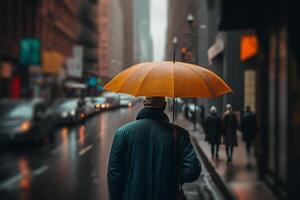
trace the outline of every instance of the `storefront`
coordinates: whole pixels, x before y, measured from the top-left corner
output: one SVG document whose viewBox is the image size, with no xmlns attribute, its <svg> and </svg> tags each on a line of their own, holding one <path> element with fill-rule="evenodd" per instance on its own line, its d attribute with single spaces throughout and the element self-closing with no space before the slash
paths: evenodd
<svg viewBox="0 0 300 200">
<path fill-rule="evenodd" d="M 252 89 L 255 83 L 255 104 L 259 127 L 258 131 L 257 146 L 257 161 L 259 173 L 259 177 L 267 183 L 280 198 L 287 199 L 300 199 L 299 185 L 300 175 L 300 109 L 300 64 L 299 13 L 296 6 L 292 4 L 293 1 L 286 2 L 280 1 L 275 1 L 269 4 L 247 1 L 250 6 L 244 7 L 245 1 L 228 1 L 224 0 L 223 13 L 220 25 L 220 29 L 224 31 L 241 30 L 246 30 L 251 29 L 257 34 L 259 47 L 258 58 L 256 73 L 256 82 L 251 82 L 249 77 L 254 76 L 250 68 L 245 70 L 245 85 L 249 84 Z M 253 92 L 245 91 L 245 102 L 252 103 Z M 235 16 L 240 16 L 237 20 Z M 255 12 L 255 16 L 251 15 Z"/>
</svg>

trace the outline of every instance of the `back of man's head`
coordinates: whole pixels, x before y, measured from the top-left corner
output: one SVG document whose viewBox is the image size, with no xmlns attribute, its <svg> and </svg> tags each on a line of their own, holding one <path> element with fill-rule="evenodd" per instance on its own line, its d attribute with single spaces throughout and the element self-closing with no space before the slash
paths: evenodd
<svg viewBox="0 0 300 200">
<path fill-rule="evenodd" d="M 145 108 L 162 108 L 160 109 L 164 110 L 166 106 L 166 102 L 165 97 L 146 97 L 143 102 Z"/>
<path fill-rule="evenodd" d="M 226 110 L 232 111 L 232 107 L 231 104 L 226 104 Z"/>
</svg>

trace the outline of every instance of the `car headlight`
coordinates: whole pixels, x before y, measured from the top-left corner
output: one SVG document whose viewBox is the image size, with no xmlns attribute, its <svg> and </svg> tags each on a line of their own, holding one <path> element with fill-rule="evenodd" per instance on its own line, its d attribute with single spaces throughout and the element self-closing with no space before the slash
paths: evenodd
<svg viewBox="0 0 300 200">
<path fill-rule="evenodd" d="M 80 118 L 83 119 L 85 118 L 85 114 L 84 113 L 80 113 Z"/>
<path fill-rule="evenodd" d="M 101 104 L 101 108 L 105 108 L 106 106 L 106 104 Z"/>
<path fill-rule="evenodd" d="M 75 110 L 72 110 L 70 113 L 71 116 L 74 116 L 76 114 Z"/>
<path fill-rule="evenodd" d="M 102 106 L 100 104 L 96 104 L 96 108 L 100 108 Z"/>
<path fill-rule="evenodd" d="M 132 105 L 132 103 L 130 101 L 128 104 L 128 107 L 131 107 Z"/>
<path fill-rule="evenodd" d="M 64 118 L 66 118 L 68 115 L 68 113 L 66 112 L 64 112 L 60 115 Z"/>
<path fill-rule="evenodd" d="M 19 127 L 19 131 L 23 133 L 25 133 L 30 130 L 31 126 L 31 121 L 27 120 L 27 121 L 22 122 L 20 126 Z"/>
</svg>

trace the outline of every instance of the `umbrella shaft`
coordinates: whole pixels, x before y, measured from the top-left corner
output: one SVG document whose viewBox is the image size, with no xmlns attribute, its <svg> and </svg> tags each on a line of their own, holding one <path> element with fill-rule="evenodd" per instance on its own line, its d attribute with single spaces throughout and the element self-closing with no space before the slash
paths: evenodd
<svg viewBox="0 0 300 200">
<path fill-rule="evenodd" d="M 176 105 L 176 98 L 173 98 L 173 107 L 172 105 L 173 109 L 173 115 L 172 118 L 173 116 L 172 120 L 174 125 L 175 119 Z"/>
</svg>

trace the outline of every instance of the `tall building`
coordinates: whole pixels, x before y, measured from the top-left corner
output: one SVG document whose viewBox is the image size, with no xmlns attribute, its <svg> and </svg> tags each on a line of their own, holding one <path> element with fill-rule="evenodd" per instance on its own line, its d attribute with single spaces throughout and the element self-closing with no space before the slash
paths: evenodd
<svg viewBox="0 0 300 200">
<path fill-rule="evenodd" d="M 124 1 L 121 1 L 122 10 L 123 14 L 124 24 L 124 33 L 123 52 L 123 56 L 124 66 L 123 64 L 124 69 L 134 64 L 133 48 L 134 44 L 133 25 L 133 0 L 128 0 Z"/>
<path fill-rule="evenodd" d="M 99 9 L 100 17 L 99 15 L 100 31 L 100 38 L 99 42 L 100 52 L 100 76 L 106 81 L 112 78 L 118 73 L 124 69 L 124 61 L 126 54 L 124 54 L 125 46 L 127 44 L 124 44 L 125 31 L 124 29 L 126 25 L 124 25 L 125 21 L 123 17 L 123 11 L 121 3 L 119 0 L 102 0 L 100 4 Z"/>
<path fill-rule="evenodd" d="M 134 2 L 134 55 L 134 61 L 135 63 L 147 61 L 151 61 L 152 59 L 152 41 L 150 31 L 150 1 L 148 0 L 133 0 Z"/>
<path fill-rule="evenodd" d="M 33 0 L 27 1 L 9 0 L 5 0 L 0 2 L 0 59 L 1 71 L 5 71 L 5 75 L 1 74 L 0 82 L 0 97 L 11 97 L 18 98 L 21 96 L 41 95 L 41 93 L 34 94 L 32 90 L 29 86 L 29 78 L 33 73 L 46 81 L 40 81 L 35 84 L 38 88 L 33 91 L 39 91 L 41 84 L 45 84 L 44 87 L 54 83 L 64 59 L 71 56 L 73 46 L 76 41 L 76 36 L 78 28 L 78 22 L 77 13 L 78 5 L 75 1 L 65 0 L 59 1 L 47 0 L 41 1 Z M 44 59 L 44 55 L 50 52 L 55 54 L 57 62 L 53 61 L 52 65 L 48 65 Z M 34 63 L 29 59 L 28 55 L 27 47 L 32 47 L 30 55 L 34 55 Z M 47 91 L 45 96 L 51 96 L 51 91 Z M 24 55 L 21 58 L 20 54 Z"/>
<path fill-rule="evenodd" d="M 91 77 L 97 77 L 99 74 L 98 69 L 99 71 L 99 55 L 98 50 L 99 52 L 98 45 L 99 45 L 98 40 L 99 31 L 98 12 L 98 0 L 79 0 L 79 10 L 78 15 L 80 22 L 80 27 L 77 42 L 79 45 L 83 47 L 83 76 L 86 81 Z"/>
<path fill-rule="evenodd" d="M 197 34 L 196 23 L 191 24 L 191 29 L 186 19 L 190 13 L 197 20 L 197 11 L 198 5 L 196 1 L 191 0 L 183 1 L 178 0 L 172 1 L 174 0 L 168 0 L 168 20 L 167 35 L 166 52 L 166 56 L 167 60 L 173 60 L 173 38 L 175 37 L 177 38 L 176 59 L 178 61 L 183 61 L 184 59 L 181 54 L 181 49 L 184 48 L 191 52 L 193 54 L 192 58 L 189 62 L 196 62 L 195 58 L 198 56 L 196 56 L 197 46 L 198 38 L 193 35 Z M 192 32 L 194 34 L 188 34 Z"/>
</svg>

